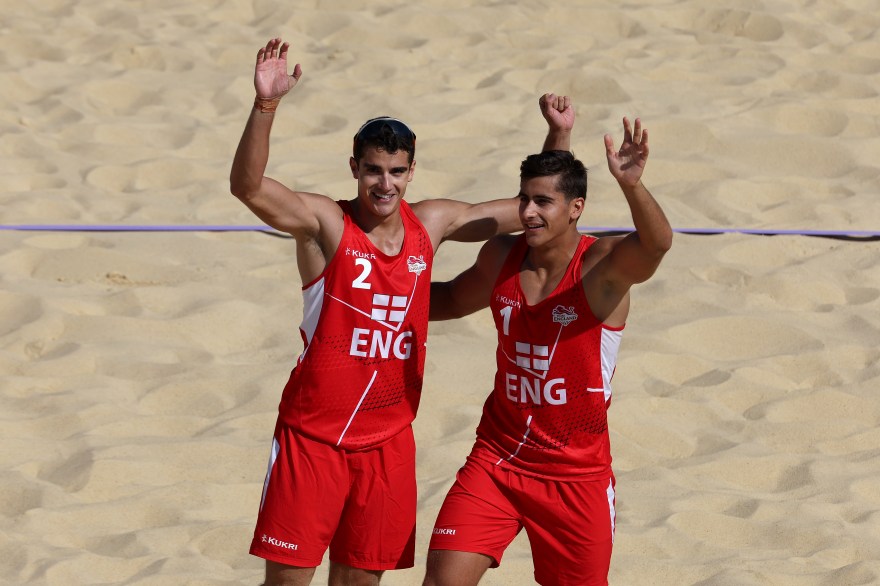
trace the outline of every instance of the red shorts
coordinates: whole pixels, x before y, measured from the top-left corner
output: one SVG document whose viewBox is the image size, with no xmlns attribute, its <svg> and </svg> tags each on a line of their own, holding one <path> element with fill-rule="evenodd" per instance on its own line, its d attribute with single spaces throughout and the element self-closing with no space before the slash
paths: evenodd
<svg viewBox="0 0 880 586">
<path fill-rule="evenodd" d="M 409 427 L 381 446 L 367 451 L 347 451 L 308 439 L 279 422 L 276 429 L 261 505 L 250 553 L 261 558 L 296 567 L 317 567 L 329 546 L 331 561 L 366 570 L 410 568 L 414 565 L 415 529 L 417 498 L 415 471 L 415 447 L 412 431 Z"/>
<path fill-rule="evenodd" d="M 467 462 L 460 470 L 443 503 L 432 534 L 430 549 L 480 553 L 493 558 L 492 568 L 499 566 L 504 551 L 521 529 L 525 528 L 531 546 L 536 581 L 540 584 L 579 585 L 606 585 L 613 542 L 615 517 L 613 477 L 599 481 L 568 481 L 550 480 L 521 474 L 469 457 Z"/>
</svg>

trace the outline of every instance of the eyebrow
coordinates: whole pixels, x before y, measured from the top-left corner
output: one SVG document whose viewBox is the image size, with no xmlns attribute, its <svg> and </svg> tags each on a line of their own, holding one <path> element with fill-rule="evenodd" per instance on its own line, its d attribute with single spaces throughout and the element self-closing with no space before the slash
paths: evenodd
<svg viewBox="0 0 880 586">
<path fill-rule="evenodd" d="M 381 171 L 382 167 L 379 165 L 368 163 L 364 163 L 366 170 L 371 171 Z M 399 173 L 407 171 L 410 167 L 401 165 L 401 166 L 392 167 L 390 170 L 393 173 Z"/>
</svg>

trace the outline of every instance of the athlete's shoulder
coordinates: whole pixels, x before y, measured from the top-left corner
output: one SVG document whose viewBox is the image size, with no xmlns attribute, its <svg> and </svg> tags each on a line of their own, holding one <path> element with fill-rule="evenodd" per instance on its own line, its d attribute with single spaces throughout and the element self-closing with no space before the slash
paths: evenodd
<svg viewBox="0 0 880 586">
<path fill-rule="evenodd" d="M 401 201 L 401 204 L 406 203 L 412 212 L 421 219 L 426 219 L 437 215 L 441 215 L 451 213 L 459 203 L 454 200 L 439 198 L 427 198 L 416 201 Z"/>
<path fill-rule="evenodd" d="M 476 267 L 484 278 L 492 282 L 500 275 L 504 266 L 507 261 L 512 249 L 516 246 L 517 241 L 517 237 L 512 235 L 504 234 L 492 237 L 483 244 L 478 254 L 476 262 Z"/>
<path fill-rule="evenodd" d="M 615 235 L 613 236 L 596 237 L 592 236 L 583 236 L 586 240 L 586 245 L 584 249 L 585 258 L 590 260 L 590 267 L 597 262 L 608 255 L 623 239 L 624 235 Z"/>
<path fill-rule="evenodd" d="M 516 245 L 520 237 L 519 235 L 501 234 L 489 238 L 484 244 L 481 249 L 480 254 L 494 257 L 499 256 L 504 259 Z"/>
</svg>

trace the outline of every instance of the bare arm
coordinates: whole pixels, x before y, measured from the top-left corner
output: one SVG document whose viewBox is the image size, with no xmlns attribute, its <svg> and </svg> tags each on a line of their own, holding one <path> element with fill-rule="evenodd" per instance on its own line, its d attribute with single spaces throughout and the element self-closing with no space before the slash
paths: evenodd
<svg viewBox="0 0 880 586">
<path fill-rule="evenodd" d="M 570 150 L 570 144 L 571 134 L 574 123 L 575 113 L 569 96 L 558 96 L 552 93 L 543 95 L 539 100 L 539 106 L 544 117 L 548 124 L 548 133 L 541 151 L 558 150 Z"/>
<path fill-rule="evenodd" d="M 518 199 L 508 198 L 473 204 L 450 199 L 430 199 L 413 204 L 413 209 L 430 233 L 435 249 L 445 240 L 464 242 L 480 242 L 499 234 L 512 232 L 521 229 L 518 213 Z"/>
<path fill-rule="evenodd" d="M 619 183 L 631 211 L 635 231 L 624 238 L 615 246 L 601 266 L 601 275 L 609 286 L 618 292 L 628 290 L 632 284 L 643 282 L 653 275 L 665 254 L 672 247 L 672 229 L 662 209 L 642 182 L 641 177 L 649 154 L 647 130 L 641 128 L 641 121 L 637 118 L 632 130 L 628 119 L 624 118 L 624 140 L 619 150 L 615 151 L 613 141 L 609 135 L 605 136 L 606 155 L 611 173 Z"/>
<path fill-rule="evenodd" d="M 264 175 L 268 159 L 269 145 L 269 135 L 274 115 L 263 113 L 253 108 L 235 154 L 230 175 L 230 191 L 264 222 L 275 229 L 295 235 L 308 232 L 314 236 L 319 232 L 319 222 L 312 210 L 315 205 L 321 206 L 321 199 L 327 199 L 322 196 L 293 191 L 279 182 Z"/>
<path fill-rule="evenodd" d="M 508 252 L 514 241 L 514 237 L 503 235 L 488 240 L 482 247 L 473 265 L 448 282 L 431 282 L 430 310 L 429 319 L 435 321 L 454 319 L 466 316 L 488 306 L 493 287 Z"/>
<path fill-rule="evenodd" d="M 431 234 L 436 248 L 444 240 L 467 242 L 484 241 L 496 235 L 516 232 L 522 229 L 518 211 L 519 204 L 516 196 L 506 199 L 500 199 L 474 204 L 445 199 L 429 200 L 415 204 L 414 209 Z M 548 132 L 543 145 L 543 150 L 569 150 L 571 134 L 574 122 L 574 110 L 569 97 L 547 93 L 539 98 L 539 108 L 548 125 Z"/>
<path fill-rule="evenodd" d="M 287 75 L 287 57 L 288 43 L 282 43 L 280 39 L 273 39 L 258 51 L 255 68 L 254 83 L 257 97 L 236 151 L 230 173 L 230 191 L 244 203 L 263 221 L 274 228 L 298 236 L 317 237 L 321 227 L 320 217 L 332 217 L 335 212 L 332 201 L 320 195 L 294 191 L 264 175 L 268 162 L 271 130 L 275 115 L 274 110 L 281 98 L 296 85 L 302 74 L 301 67 L 297 64 L 292 75 Z"/>
</svg>

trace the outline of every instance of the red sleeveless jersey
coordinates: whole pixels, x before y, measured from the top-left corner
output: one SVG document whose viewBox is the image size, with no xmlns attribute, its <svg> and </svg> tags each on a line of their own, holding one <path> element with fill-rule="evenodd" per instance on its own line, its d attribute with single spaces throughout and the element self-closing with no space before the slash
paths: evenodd
<svg viewBox="0 0 880 586">
<path fill-rule="evenodd" d="M 338 202 L 344 213 L 344 232 L 336 253 L 320 276 L 303 288 L 304 316 L 300 329 L 305 346 L 285 388 L 279 408 L 279 419 L 310 438 L 349 450 L 369 449 L 381 444 L 409 426 L 416 415 L 422 388 L 429 309 L 430 279 L 434 250 L 427 232 L 407 203 L 402 201 L 400 207 L 405 233 L 403 245 L 398 255 L 388 256 L 374 246 L 352 218 L 349 202 Z"/>
<path fill-rule="evenodd" d="M 528 305 L 520 286 L 520 268 L 528 249 L 525 237 L 519 237 L 510 252 L 495 284 L 490 305 L 498 332 L 497 367 L 494 390 L 485 403 L 473 455 L 491 463 L 546 478 L 597 479 L 611 476 L 611 458 L 606 411 L 611 399 L 610 382 L 615 369 L 622 328 L 605 327 L 593 314 L 586 299 L 581 278 L 582 260 L 595 238 L 583 236 L 563 278 L 550 296 L 534 306 Z"/>
</svg>

